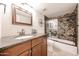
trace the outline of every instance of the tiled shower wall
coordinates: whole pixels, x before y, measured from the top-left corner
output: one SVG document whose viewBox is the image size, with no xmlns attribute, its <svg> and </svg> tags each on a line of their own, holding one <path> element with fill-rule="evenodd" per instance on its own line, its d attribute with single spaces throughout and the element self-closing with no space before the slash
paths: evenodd
<svg viewBox="0 0 79 59">
<path fill-rule="evenodd" d="M 63 17 L 59 18 L 58 23 L 58 38 L 67 40 L 71 41 L 76 42 L 77 38 L 77 32 L 76 34 L 77 28 L 76 29 L 77 22 L 76 24 L 77 16 L 77 8 L 75 8 L 75 10 L 71 13 L 67 14 L 66 13 Z"/>
</svg>

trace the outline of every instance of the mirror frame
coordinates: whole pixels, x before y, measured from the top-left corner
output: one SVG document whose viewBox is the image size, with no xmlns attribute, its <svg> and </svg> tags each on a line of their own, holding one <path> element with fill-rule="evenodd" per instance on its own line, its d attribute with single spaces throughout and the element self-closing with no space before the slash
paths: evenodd
<svg viewBox="0 0 79 59">
<path fill-rule="evenodd" d="M 20 7 L 15 5 L 16 4 L 12 4 L 12 24 L 21 25 L 28 25 L 32 26 L 32 13 L 31 13 L 28 11 Z M 31 17 L 30 21 L 31 19 L 30 25 L 29 23 L 17 22 L 16 19 L 16 9 L 17 9 L 23 12 L 30 14 Z"/>
</svg>

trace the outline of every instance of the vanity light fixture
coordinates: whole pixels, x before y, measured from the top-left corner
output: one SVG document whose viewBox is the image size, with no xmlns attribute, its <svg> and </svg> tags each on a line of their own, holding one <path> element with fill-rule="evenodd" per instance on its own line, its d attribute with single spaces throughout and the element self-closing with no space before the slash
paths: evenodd
<svg viewBox="0 0 79 59">
<path fill-rule="evenodd" d="M 28 0 L 26 4 L 26 2 L 20 3 L 23 5 L 27 5 L 31 7 L 32 8 L 37 9 L 39 6 L 41 2 L 38 0 L 33 0 L 35 1 L 31 0 L 32 1 Z"/>
<path fill-rule="evenodd" d="M 27 5 L 32 8 L 34 8 L 32 6 L 27 3 L 20 3 L 23 5 Z"/>
<path fill-rule="evenodd" d="M 6 8 L 6 4 L 2 3 L 0 3 L 0 5 L 4 5 L 4 13 L 5 15 Z"/>
</svg>

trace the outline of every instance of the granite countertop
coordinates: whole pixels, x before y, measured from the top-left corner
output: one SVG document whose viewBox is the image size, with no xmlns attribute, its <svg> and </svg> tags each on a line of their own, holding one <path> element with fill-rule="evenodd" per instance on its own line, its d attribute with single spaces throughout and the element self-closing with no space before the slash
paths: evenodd
<svg viewBox="0 0 79 59">
<path fill-rule="evenodd" d="M 43 34 L 39 33 L 41 34 L 32 35 L 34 36 L 24 39 L 15 39 L 16 36 L 9 36 L 1 39 L 0 46 L 0 48 L 5 48 L 12 45 L 18 44 L 25 41 L 32 40 L 34 38 L 35 38 L 45 35 Z"/>
</svg>

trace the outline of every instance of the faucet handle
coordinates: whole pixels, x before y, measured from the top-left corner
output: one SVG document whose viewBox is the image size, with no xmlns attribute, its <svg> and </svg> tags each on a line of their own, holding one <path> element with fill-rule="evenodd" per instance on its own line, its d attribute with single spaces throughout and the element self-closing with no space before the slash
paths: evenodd
<svg viewBox="0 0 79 59">
<path fill-rule="evenodd" d="M 22 34 L 25 35 L 25 31 L 26 30 L 22 29 Z"/>
<path fill-rule="evenodd" d="M 20 32 L 16 32 L 19 33 L 19 37 L 21 35 L 25 35 L 25 32 L 23 28 Z"/>
</svg>

